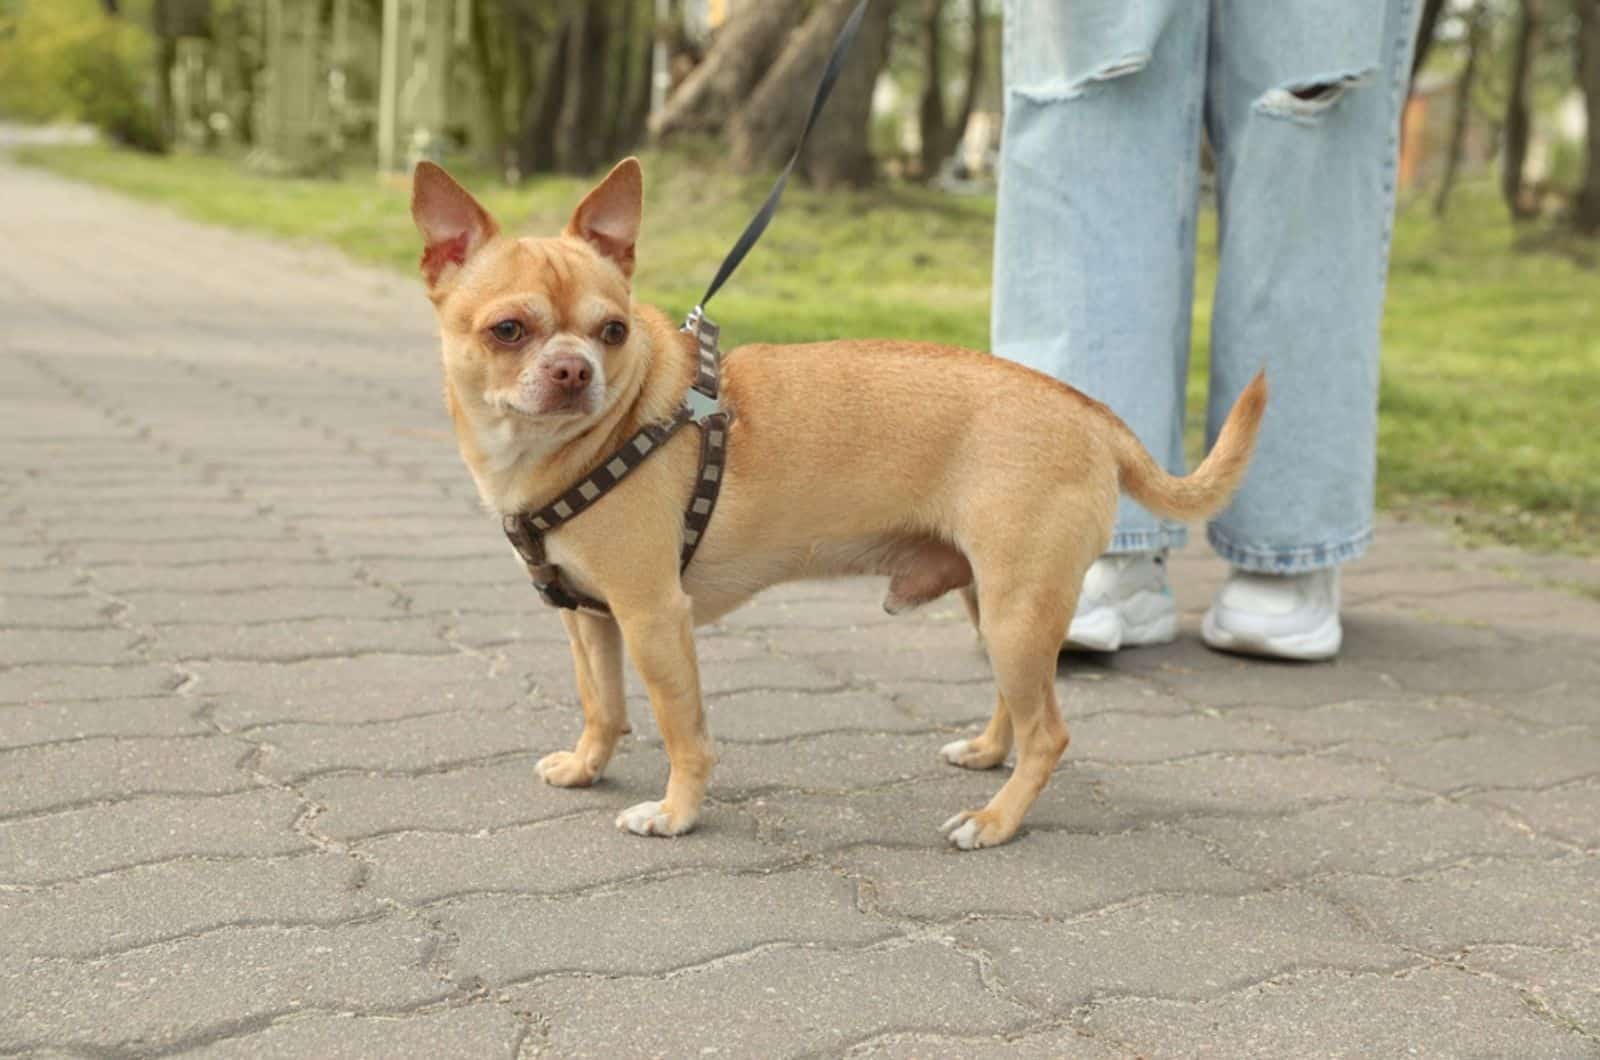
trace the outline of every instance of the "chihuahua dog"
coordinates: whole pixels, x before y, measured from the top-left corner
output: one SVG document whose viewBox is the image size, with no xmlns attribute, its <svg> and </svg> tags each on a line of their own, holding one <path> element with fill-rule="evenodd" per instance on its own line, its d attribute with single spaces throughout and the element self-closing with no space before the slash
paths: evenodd
<svg viewBox="0 0 1600 1060">
<path fill-rule="evenodd" d="M 1017 750 L 1015 769 L 987 805 L 946 820 L 942 831 L 961 850 L 995 846 L 1013 837 L 1069 742 L 1055 691 L 1056 662 L 1086 568 L 1109 544 L 1119 488 L 1162 516 L 1194 520 L 1221 509 L 1245 473 L 1265 407 L 1266 380 L 1259 374 L 1237 399 L 1209 456 L 1188 477 L 1169 476 L 1107 407 L 1042 374 L 987 354 L 914 341 L 843 341 L 739 347 L 724 362 L 723 395 L 732 414 L 720 500 L 689 567 L 679 572 L 685 510 L 698 468 L 699 430 L 683 429 L 590 509 L 547 535 L 548 558 L 578 592 L 609 605 L 610 614 L 563 610 L 585 722 L 575 747 L 543 757 L 537 771 L 551 785 L 585 787 L 600 777 L 627 725 L 622 660 L 625 646 L 647 689 L 671 767 L 664 797 L 625 809 L 616 825 L 638 835 L 677 836 L 695 827 L 716 755 L 703 713 L 693 632 L 770 585 L 800 579 L 872 574 L 889 577 L 884 606 L 894 613 L 959 589 L 993 667 L 998 700 L 984 733 L 940 749 L 947 762 L 966 769 L 993 769 Z M 412 213 L 425 243 L 420 266 L 440 326 L 446 401 L 463 457 L 486 506 L 502 516 L 544 507 L 585 477 L 642 426 L 671 419 L 697 372 L 696 339 L 630 295 L 642 206 L 642 169 L 632 157 L 622 162 L 580 202 L 563 232 L 551 238 L 508 238 L 470 194 L 437 166 L 422 162 L 414 173 Z"/>
</svg>

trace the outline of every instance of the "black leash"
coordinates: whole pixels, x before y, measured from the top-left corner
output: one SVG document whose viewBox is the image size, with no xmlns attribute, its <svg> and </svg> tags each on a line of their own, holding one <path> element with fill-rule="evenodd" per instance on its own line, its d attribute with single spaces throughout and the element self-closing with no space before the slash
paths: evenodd
<svg viewBox="0 0 1600 1060">
<path fill-rule="evenodd" d="M 725 258 L 695 310 L 695 315 L 703 315 L 703 309 L 736 269 L 764 232 L 775 213 L 788 180 L 841 71 L 845 57 L 856 39 L 870 0 L 861 0 L 841 30 L 825 67 L 804 126 L 795 150 L 760 209 L 747 226 Z"/>
</svg>

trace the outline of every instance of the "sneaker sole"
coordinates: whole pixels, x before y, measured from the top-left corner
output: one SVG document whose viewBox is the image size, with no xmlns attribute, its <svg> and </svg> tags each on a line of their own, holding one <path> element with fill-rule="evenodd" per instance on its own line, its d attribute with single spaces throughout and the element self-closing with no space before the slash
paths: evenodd
<svg viewBox="0 0 1600 1060">
<path fill-rule="evenodd" d="M 1306 633 L 1281 636 L 1242 634 L 1224 629 L 1217 622 L 1214 609 L 1208 609 L 1202 623 L 1202 638 L 1210 648 L 1229 653 L 1301 661 L 1324 661 L 1337 656 L 1342 642 L 1342 628 L 1337 613 L 1331 615 L 1315 629 Z"/>
<path fill-rule="evenodd" d="M 1125 622 L 1111 607 L 1103 607 L 1073 621 L 1063 646 L 1064 650 L 1109 653 L 1125 648 L 1170 643 L 1176 639 L 1179 625 L 1176 610 L 1167 610 L 1139 621 Z"/>
</svg>

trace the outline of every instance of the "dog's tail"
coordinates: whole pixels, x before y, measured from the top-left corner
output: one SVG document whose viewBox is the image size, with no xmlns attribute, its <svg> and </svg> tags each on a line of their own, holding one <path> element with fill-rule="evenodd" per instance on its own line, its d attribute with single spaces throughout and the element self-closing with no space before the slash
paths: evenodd
<svg viewBox="0 0 1600 1060">
<path fill-rule="evenodd" d="M 1223 509 L 1239 485 L 1255 446 L 1267 398 L 1265 371 L 1259 372 L 1232 406 L 1213 448 L 1195 471 L 1184 477 L 1173 477 L 1160 466 L 1127 426 L 1115 417 L 1114 446 L 1121 488 L 1155 513 L 1172 519 L 1191 520 L 1208 517 Z"/>
</svg>

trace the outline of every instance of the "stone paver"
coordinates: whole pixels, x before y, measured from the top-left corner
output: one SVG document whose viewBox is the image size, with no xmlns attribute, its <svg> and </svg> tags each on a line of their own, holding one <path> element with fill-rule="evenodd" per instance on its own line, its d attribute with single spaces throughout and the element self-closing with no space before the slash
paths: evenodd
<svg viewBox="0 0 1600 1060">
<path fill-rule="evenodd" d="M 1409 975 L 1328 971 L 1280 977 L 1201 1002 L 1138 998 L 1110 1000 L 1086 1015 L 1085 1026 L 1091 1033 L 1122 1043 L 1141 1056 L 1195 1056 L 1237 1058 L 1406 1056 L 1592 1058 L 1596 1053 L 1594 1037 L 1526 1004 L 1511 986 L 1446 968 L 1426 968 Z"/>
<path fill-rule="evenodd" d="M 362 1016 L 349 1014 L 289 1016 L 271 1023 L 265 1030 L 212 1040 L 175 1055 L 216 1060 L 295 1060 L 312 1057 L 322 1060 L 363 1060 L 394 1057 L 472 1057 L 487 1060 L 514 1060 L 529 1037 L 526 1016 L 513 1011 L 508 1005 L 459 1003 L 400 1014 Z"/>
<path fill-rule="evenodd" d="M 722 755 L 701 830 L 678 841 L 640 840 L 612 829 L 617 810 L 660 794 L 666 761 L 637 680 L 629 682 L 634 731 L 594 789 L 559 791 L 534 778 L 537 757 L 572 744 L 581 724 L 562 629 L 536 602 L 462 470 L 440 402 L 431 315 L 412 278 L 355 267 L 333 254 L 216 230 L 0 162 L 0 720 L 0 1054 L 138 1056 L 773 1056 L 1004 1057 L 1600 1055 L 1600 563 L 1459 546 L 1430 526 L 1386 522 L 1370 558 L 1347 572 L 1347 651 L 1333 666 L 1253 664 L 1207 652 L 1194 634 L 1223 568 L 1198 548 L 1173 560 L 1185 637 L 1170 647 L 1062 662 L 1058 685 L 1074 743 L 1018 843 L 972 856 L 947 852 L 935 825 L 987 798 L 1005 774 L 952 771 L 935 751 L 992 709 L 987 667 L 959 608 L 947 599 L 899 620 L 881 612 L 881 586 L 852 582 L 775 589 L 700 639 L 708 715 Z"/>
</svg>

